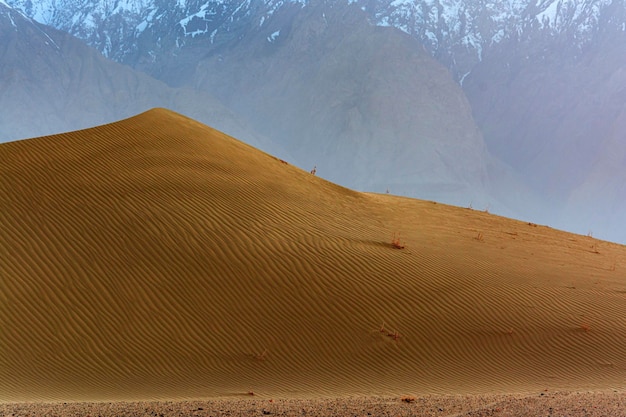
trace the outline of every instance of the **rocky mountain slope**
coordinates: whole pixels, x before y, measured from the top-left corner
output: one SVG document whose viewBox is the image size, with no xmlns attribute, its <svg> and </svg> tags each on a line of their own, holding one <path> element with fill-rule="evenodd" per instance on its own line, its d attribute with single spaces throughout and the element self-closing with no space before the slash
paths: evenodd
<svg viewBox="0 0 626 417">
<path fill-rule="evenodd" d="M 589 45 L 598 32 L 607 30 L 607 24 L 622 32 L 626 30 L 623 11 L 626 7 L 624 0 L 426 0 L 259 0 L 233 1 L 179 0 L 175 2 L 165 2 L 157 0 L 109 1 L 43 0 L 35 2 L 28 0 L 7 0 L 9 4 L 19 8 L 39 22 L 61 29 L 75 35 L 116 61 L 137 65 L 143 60 L 159 59 L 161 53 L 173 47 L 178 48 L 207 41 L 214 46 L 240 37 L 251 28 L 264 26 L 277 11 L 295 5 L 302 7 L 323 5 L 330 8 L 348 3 L 357 5 L 367 12 L 372 22 L 380 26 L 393 26 L 420 40 L 431 53 L 450 68 L 456 78 L 460 80 L 495 47 L 503 41 L 514 39 L 532 43 L 556 37 L 566 38 L 571 46 L 580 50 Z"/>
<path fill-rule="evenodd" d="M 503 42 L 514 40 L 521 43 L 532 44 L 538 48 L 557 39 L 565 41 L 570 49 L 582 50 L 591 44 L 598 32 L 608 30 L 608 19 L 614 28 L 623 31 L 624 17 L 619 15 L 625 8 L 624 0 L 427 0 L 423 1 L 409 0 L 380 1 L 354 0 L 366 10 L 377 24 L 397 27 L 419 39 L 439 60 L 449 67 L 457 79 L 461 80 L 471 72 L 476 64 L 487 58 L 493 49 L 498 49 Z"/>
<path fill-rule="evenodd" d="M 34 2 L 27 0 L 8 0 L 8 3 L 18 8 L 39 22 L 73 34 L 98 50 L 104 55 L 119 62 L 123 62 L 134 66 L 159 60 L 162 52 L 190 45 L 205 43 L 216 45 L 238 38 L 251 26 L 260 25 L 277 10 L 293 3 L 304 5 L 307 0 L 267 0 L 227 1 L 179 0 L 175 2 L 158 0 L 92 1 L 60 0 L 46 0 Z"/>
<path fill-rule="evenodd" d="M 617 199 L 626 207 L 626 196 L 622 184 L 626 178 L 626 164 L 613 164 L 614 159 L 625 155 L 626 141 L 626 32 L 597 34 L 593 47 L 580 51 L 576 57 L 564 47 L 560 48 L 553 44 L 534 52 L 514 41 L 509 41 L 478 65 L 464 83 L 464 89 L 472 104 L 475 120 L 482 129 L 491 152 L 515 168 L 531 186 L 569 212 L 577 207 L 586 206 L 596 212 L 598 219 L 613 213 Z M 579 189 L 591 185 L 597 190 L 593 199 L 581 199 Z M 523 49 L 529 54 L 527 59 L 521 61 L 517 49 Z M 503 65 L 493 65 L 496 60 Z M 599 171 L 606 174 L 599 177 Z"/>
<path fill-rule="evenodd" d="M 614 2 L 598 12 L 596 25 L 589 25 L 585 37 L 574 28 L 532 42 L 510 39 L 493 48 L 465 79 L 463 87 L 472 105 L 474 117 L 481 129 L 491 152 L 511 166 L 556 209 L 557 215 L 552 224 L 582 233 L 595 230 L 612 239 L 626 242 L 626 194 L 623 185 L 626 180 L 626 128 L 626 30 L 626 10 L 623 2 Z"/>
<path fill-rule="evenodd" d="M 210 95 L 190 89 L 174 89 L 142 73 L 104 58 L 97 52 L 69 34 L 36 23 L 0 1 L 0 142 L 80 129 L 129 117 L 152 107 L 170 107 L 256 145 L 278 154 L 284 154 L 284 150 L 268 139 L 254 132 L 239 118 Z"/>
</svg>

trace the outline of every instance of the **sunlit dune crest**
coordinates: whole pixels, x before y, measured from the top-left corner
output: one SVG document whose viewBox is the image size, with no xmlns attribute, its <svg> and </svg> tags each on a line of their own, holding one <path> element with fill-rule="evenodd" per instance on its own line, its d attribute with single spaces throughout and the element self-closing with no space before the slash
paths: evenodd
<svg viewBox="0 0 626 417">
<path fill-rule="evenodd" d="M 120 122 L 71 133 L 0 144 L 1 176 L 0 401 L 172 399 L 255 395 L 263 397 L 307 398 L 323 396 L 506 392 L 538 390 L 626 388 L 626 247 L 477 211 L 406 198 L 356 192 L 331 183 L 192 120 L 164 109 L 155 109 Z"/>
</svg>

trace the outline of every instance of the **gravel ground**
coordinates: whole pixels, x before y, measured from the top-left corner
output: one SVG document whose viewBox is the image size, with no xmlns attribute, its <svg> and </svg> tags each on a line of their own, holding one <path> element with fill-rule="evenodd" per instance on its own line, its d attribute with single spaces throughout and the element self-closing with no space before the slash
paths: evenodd
<svg viewBox="0 0 626 417">
<path fill-rule="evenodd" d="M 133 417 L 154 417 L 195 416 L 199 417 L 238 416 L 433 416 L 459 417 L 508 416 L 626 417 L 626 392 L 612 391 L 608 392 L 571 392 L 494 395 L 436 395 L 420 397 L 352 397 L 348 398 L 300 400 L 294 399 L 261 399 L 257 398 L 158 402 L 111 402 L 89 403 L 0 403 L 0 417 L 30 417 L 77 416 L 100 417 L 118 416 Z"/>
</svg>

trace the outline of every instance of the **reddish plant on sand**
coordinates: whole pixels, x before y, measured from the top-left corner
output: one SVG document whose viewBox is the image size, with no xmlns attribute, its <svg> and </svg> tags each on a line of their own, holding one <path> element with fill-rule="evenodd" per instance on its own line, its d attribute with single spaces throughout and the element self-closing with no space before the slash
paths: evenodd
<svg viewBox="0 0 626 417">
<path fill-rule="evenodd" d="M 397 238 L 395 233 L 395 231 L 391 242 L 392 247 L 396 248 L 397 249 L 404 249 L 405 247 L 405 245 L 401 243 L 400 238 L 400 233 L 398 233 Z"/>
<path fill-rule="evenodd" d="M 394 341 L 398 341 L 401 337 L 401 335 L 396 331 L 392 332 L 388 332 L 387 335 L 387 336 L 392 338 Z"/>
<path fill-rule="evenodd" d="M 385 324 L 384 321 L 379 330 L 379 332 L 383 334 L 388 337 L 392 338 L 395 341 L 397 341 L 402 337 L 400 333 L 396 331 L 391 331 L 386 328 L 385 329 Z"/>
</svg>

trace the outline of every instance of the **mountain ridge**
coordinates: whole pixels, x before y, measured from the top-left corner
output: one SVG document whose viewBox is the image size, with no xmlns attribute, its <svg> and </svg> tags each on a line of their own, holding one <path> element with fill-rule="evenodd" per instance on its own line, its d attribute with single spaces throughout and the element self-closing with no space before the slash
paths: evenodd
<svg viewBox="0 0 626 417">
<path fill-rule="evenodd" d="M 368 13 L 375 24 L 395 27 L 419 39 L 435 57 L 448 66 L 457 80 L 462 80 L 493 46 L 503 40 L 514 38 L 524 41 L 547 36 L 558 37 L 564 34 L 575 40 L 573 46 L 582 50 L 597 33 L 600 21 L 605 31 L 608 26 L 616 30 L 626 31 L 626 18 L 623 14 L 626 4 L 623 0 L 548 0 L 534 2 L 530 0 L 512 0 L 505 2 L 490 0 L 473 1 L 463 0 L 429 0 L 423 3 L 412 0 L 393 1 L 345 0 L 336 3 L 356 4 Z M 276 11 L 294 4 L 300 7 L 314 6 L 326 2 L 311 0 L 261 0 L 241 2 L 231 1 L 208 2 L 204 0 L 179 1 L 166 7 L 157 0 L 146 0 L 111 3 L 104 1 L 88 2 L 78 7 L 73 0 L 51 0 L 33 3 L 28 0 L 9 0 L 9 4 L 20 8 L 36 20 L 76 35 L 112 59 L 136 66 L 141 59 L 149 59 L 151 54 L 159 54 L 158 45 L 152 41 L 146 42 L 145 31 L 168 34 L 170 47 L 178 48 L 201 39 L 221 44 L 220 38 L 228 39 L 243 26 L 263 26 Z M 165 32 L 159 25 L 169 28 Z"/>
</svg>

